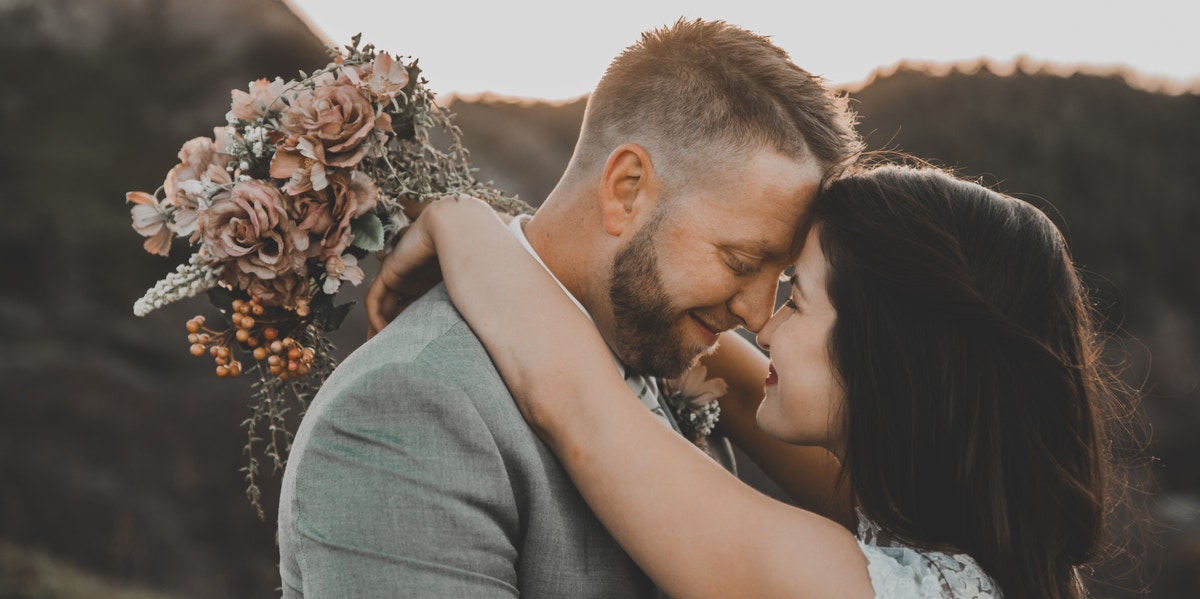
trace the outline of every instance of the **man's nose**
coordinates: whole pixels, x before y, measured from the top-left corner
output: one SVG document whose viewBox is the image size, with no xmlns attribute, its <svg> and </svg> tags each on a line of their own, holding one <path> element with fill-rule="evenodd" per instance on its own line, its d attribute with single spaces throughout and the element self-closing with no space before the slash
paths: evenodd
<svg viewBox="0 0 1200 599">
<path fill-rule="evenodd" d="M 766 324 L 772 313 L 778 285 L 778 274 L 765 272 L 757 275 L 730 300 L 729 305 L 730 311 L 741 319 L 745 328 L 756 333 Z"/>
</svg>

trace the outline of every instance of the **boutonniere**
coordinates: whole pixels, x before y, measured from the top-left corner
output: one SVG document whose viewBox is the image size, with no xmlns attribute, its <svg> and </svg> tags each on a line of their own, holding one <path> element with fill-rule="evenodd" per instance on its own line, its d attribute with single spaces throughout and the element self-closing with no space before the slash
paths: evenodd
<svg viewBox="0 0 1200 599">
<path fill-rule="evenodd" d="M 698 364 L 678 378 L 663 380 L 664 396 L 684 436 L 703 449 L 707 450 L 706 438 L 713 430 L 720 416 L 720 406 L 716 400 L 725 395 L 728 389 L 727 383 L 721 378 L 708 379 L 706 367 Z"/>
</svg>

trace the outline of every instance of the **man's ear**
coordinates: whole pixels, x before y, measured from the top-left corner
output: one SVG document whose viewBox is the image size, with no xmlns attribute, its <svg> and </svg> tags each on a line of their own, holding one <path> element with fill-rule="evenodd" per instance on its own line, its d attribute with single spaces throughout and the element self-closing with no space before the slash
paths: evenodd
<svg viewBox="0 0 1200 599">
<path fill-rule="evenodd" d="M 659 189 L 652 162 L 646 149 L 640 145 L 629 143 L 616 148 L 610 155 L 605 165 L 600 185 L 599 201 L 605 230 L 609 235 L 620 236 L 642 211 L 652 208 L 657 199 Z"/>
</svg>

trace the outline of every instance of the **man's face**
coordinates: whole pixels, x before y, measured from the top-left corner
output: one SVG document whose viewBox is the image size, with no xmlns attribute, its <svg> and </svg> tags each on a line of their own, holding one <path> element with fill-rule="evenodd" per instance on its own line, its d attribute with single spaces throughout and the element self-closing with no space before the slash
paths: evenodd
<svg viewBox="0 0 1200 599">
<path fill-rule="evenodd" d="M 766 150 L 713 167 L 721 170 L 705 178 L 711 182 L 702 189 L 683 188 L 660 200 L 653 216 L 613 258 L 610 293 L 615 324 L 615 351 L 625 364 L 637 372 L 674 378 L 687 370 L 699 356 L 714 349 L 718 333 L 740 326 L 756 331 L 765 324 L 773 308 L 779 276 L 793 259 L 796 225 L 818 189 L 821 169 L 810 159 L 799 161 Z"/>
</svg>

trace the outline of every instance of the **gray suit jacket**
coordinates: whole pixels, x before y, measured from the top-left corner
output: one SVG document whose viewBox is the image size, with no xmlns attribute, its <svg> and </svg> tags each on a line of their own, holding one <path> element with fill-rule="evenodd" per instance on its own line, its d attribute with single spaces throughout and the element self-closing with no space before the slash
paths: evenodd
<svg viewBox="0 0 1200 599">
<path fill-rule="evenodd" d="M 556 459 L 526 424 L 483 347 L 439 286 L 408 308 L 396 321 L 345 359 L 319 392 L 298 430 L 284 476 L 279 515 L 279 539 L 284 596 L 290 598 L 425 597 L 630 598 L 655 596 L 657 590 L 594 517 Z"/>
</svg>

